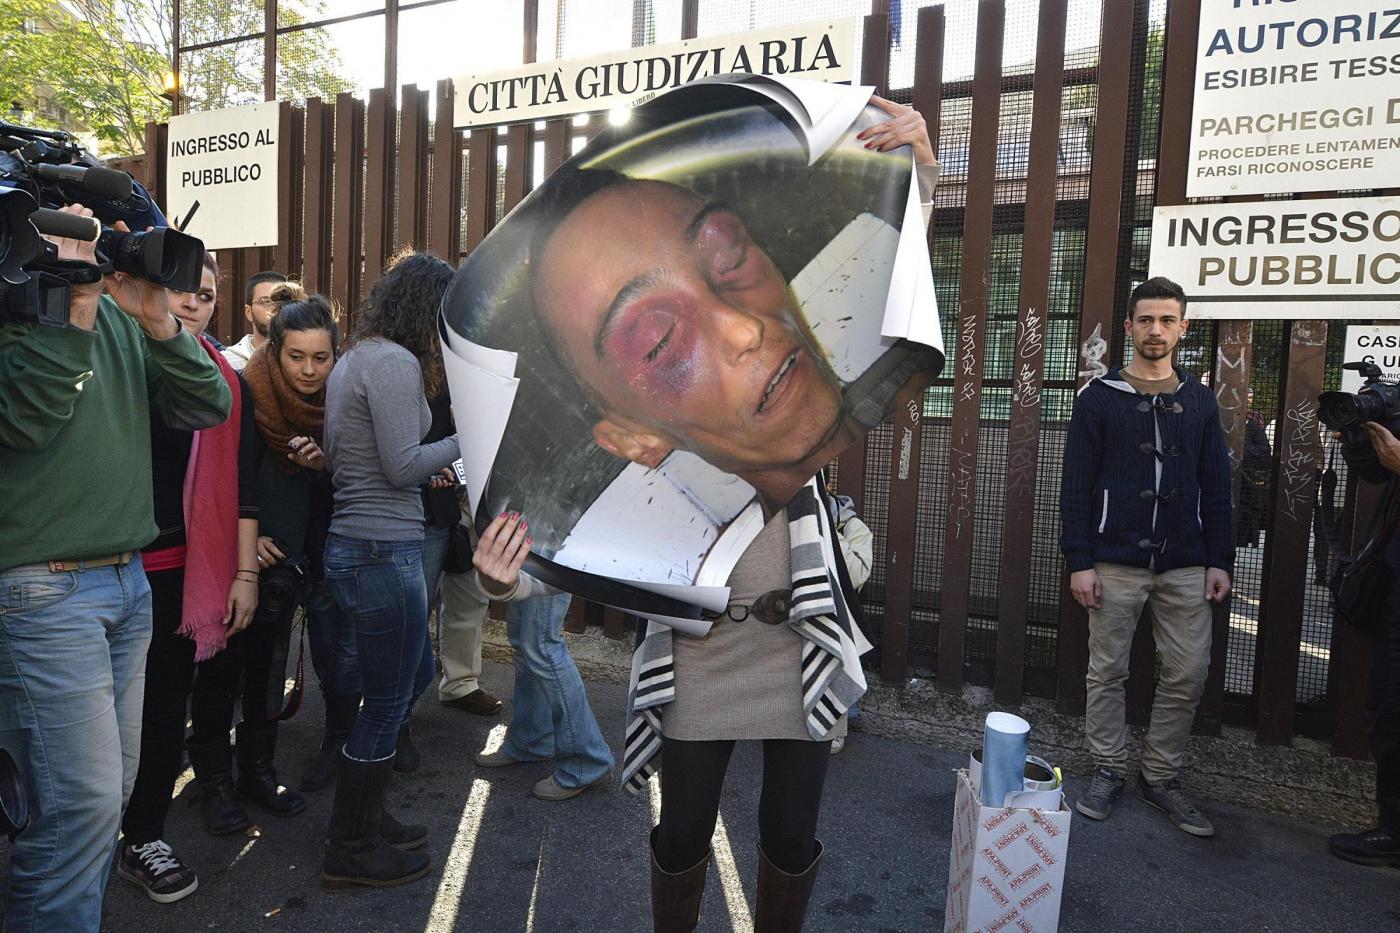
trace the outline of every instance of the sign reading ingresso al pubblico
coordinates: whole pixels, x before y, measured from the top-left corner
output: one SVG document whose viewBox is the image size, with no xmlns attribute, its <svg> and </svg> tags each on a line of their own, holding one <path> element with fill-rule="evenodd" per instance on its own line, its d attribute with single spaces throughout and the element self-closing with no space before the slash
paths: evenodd
<svg viewBox="0 0 1400 933">
<path fill-rule="evenodd" d="M 1181 284 L 1188 297 L 1190 318 L 1329 319 L 1400 317 L 1400 197 L 1374 197 L 1158 207 L 1154 210 L 1150 266 L 1152 275 L 1163 275 Z"/>
<path fill-rule="evenodd" d="M 1190 198 L 1391 187 L 1400 182 L 1400 3 L 1395 0 L 1202 0 L 1187 193 Z"/>
<path fill-rule="evenodd" d="M 832 82 L 852 80 L 856 33 L 855 17 L 749 31 L 741 34 L 702 38 L 612 52 L 590 58 L 542 62 L 504 71 L 454 76 L 454 126 L 459 129 L 573 115 L 635 105 L 688 82 L 716 74 L 745 72 L 754 74 L 787 75 Z"/>
</svg>

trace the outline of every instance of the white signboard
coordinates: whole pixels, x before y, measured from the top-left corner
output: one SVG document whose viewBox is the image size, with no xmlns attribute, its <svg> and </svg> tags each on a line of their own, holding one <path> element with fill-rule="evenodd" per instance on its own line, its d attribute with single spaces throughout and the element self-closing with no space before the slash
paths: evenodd
<svg viewBox="0 0 1400 933">
<path fill-rule="evenodd" d="M 1185 288 L 1191 318 L 1297 319 L 1400 318 L 1400 197 L 1367 198 L 1194 205 L 1155 208 L 1149 274 L 1169 277 Z"/>
<path fill-rule="evenodd" d="M 164 207 L 171 224 L 203 240 L 208 249 L 276 246 L 278 225 L 277 142 L 279 104 L 275 101 L 248 106 L 173 116 L 169 124 L 167 152 L 167 195 Z"/>
<path fill-rule="evenodd" d="M 1348 363 L 1361 361 L 1375 363 L 1382 371 L 1382 381 L 1389 383 L 1400 383 L 1400 326 L 1360 325 L 1349 325 L 1346 329 L 1343 361 Z M 1343 370 L 1340 389 L 1344 392 L 1355 393 L 1361 389 L 1364 381 L 1361 374 L 1353 370 Z"/>
<path fill-rule="evenodd" d="M 1400 3 L 1385 0 L 1202 0 L 1187 193 L 1190 198 L 1268 193 L 1392 187 L 1400 175 Z"/>
<path fill-rule="evenodd" d="M 832 82 L 853 80 L 857 19 L 845 18 L 623 50 L 589 58 L 536 63 L 505 71 L 462 74 L 454 77 L 454 123 L 457 128 L 535 120 L 634 106 L 681 85 L 712 75 L 731 73 L 782 75 Z"/>
</svg>

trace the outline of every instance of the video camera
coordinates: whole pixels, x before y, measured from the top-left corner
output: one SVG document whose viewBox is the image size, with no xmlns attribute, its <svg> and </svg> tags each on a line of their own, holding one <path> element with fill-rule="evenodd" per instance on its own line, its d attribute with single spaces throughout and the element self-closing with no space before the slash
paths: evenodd
<svg viewBox="0 0 1400 933">
<path fill-rule="evenodd" d="M 67 326 L 70 285 L 92 283 L 113 270 L 137 276 L 176 291 L 197 292 L 201 281 L 204 246 L 201 240 L 171 228 L 147 191 L 127 174 L 101 166 L 69 133 L 24 127 L 0 121 L 0 318 L 56 326 Z M 57 259 L 57 249 L 39 234 L 96 241 L 97 265 Z M 56 209 L 77 202 L 93 210 L 96 219 L 79 217 Z M 112 229 L 118 221 L 125 223 L 130 232 Z"/>
<path fill-rule="evenodd" d="M 1363 424 L 1375 421 L 1400 438 L 1400 386 L 1381 381 L 1382 371 L 1373 361 L 1344 363 L 1343 369 L 1360 372 L 1366 381 L 1356 394 L 1338 391 L 1322 393 L 1319 397 L 1319 418 L 1327 427 L 1343 433 L 1344 442 L 1352 444 L 1369 443 Z"/>
</svg>

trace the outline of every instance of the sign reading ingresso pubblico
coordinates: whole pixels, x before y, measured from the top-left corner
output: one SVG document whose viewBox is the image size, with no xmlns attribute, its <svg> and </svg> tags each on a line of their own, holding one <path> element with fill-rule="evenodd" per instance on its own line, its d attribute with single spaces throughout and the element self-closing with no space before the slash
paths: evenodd
<svg viewBox="0 0 1400 933">
<path fill-rule="evenodd" d="M 612 52 L 589 58 L 542 62 L 504 71 L 455 75 L 454 126 L 459 129 L 573 115 L 635 105 L 681 85 L 711 75 L 743 72 L 768 75 L 790 75 L 829 82 L 853 80 L 856 33 L 856 18 L 747 31 L 740 34 L 695 39 Z"/>
<path fill-rule="evenodd" d="M 1302 192 L 1391 187 L 1400 179 L 1400 3 L 1395 0 L 1201 0 L 1187 196 L 1192 198 L 1285 192 Z"/>
<path fill-rule="evenodd" d="M 207 249 L 276 246 L 278 235 L 278 101 L 172 116 L 168 126 L 166 211 L 172 224 L 203 240 Z"/>
<path fill-rule="evenodd" d="M 1400 316 L 1400 197 L 1378 197 L 1157 207 L 1154 212 L 1150 272 L 1181 283 L 1188 297 L 1190 318 L 1276 319 L 1281 318 L 1314 319 L 1383 318 Z"/>
</svg>

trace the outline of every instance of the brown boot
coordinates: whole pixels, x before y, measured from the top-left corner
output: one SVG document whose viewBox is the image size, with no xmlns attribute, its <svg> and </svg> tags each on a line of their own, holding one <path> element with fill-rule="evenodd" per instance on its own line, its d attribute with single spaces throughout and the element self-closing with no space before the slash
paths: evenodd
<svg viewBox="0 0 1400 933">
<path fill-rule="evenodd" d="M 690 933 L 697 926 L 710 857 L 708 852 L 696 865 L 677 873 L 670 873 L 660 867 L 655 854 L 656 828 L 651 831 L 651 886 L 654 933 Z"/>
<path fill-rule="evenodd" d="M 815 858 L 801 874 L 790 874 L 781 870 L 770 861 L 759 845 L 759 859 L 757 897 L 754 926 L 755 933 L 797 933 L 801 930 L 816 876 L 824 849 L 821 841 L 815 841 Z"/>
</svg>

